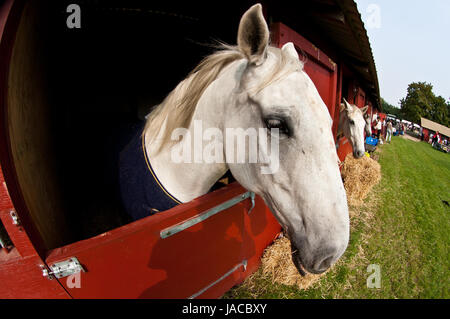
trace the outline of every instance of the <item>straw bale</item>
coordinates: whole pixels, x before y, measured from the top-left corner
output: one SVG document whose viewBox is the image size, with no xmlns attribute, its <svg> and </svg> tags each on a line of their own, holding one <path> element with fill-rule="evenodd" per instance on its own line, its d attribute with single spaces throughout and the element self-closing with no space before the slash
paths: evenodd
<svg viewBox="0 0 450 319">
<path fill-rule="evenodd" d="M 360 206 L 370 191 L 381 179 L 381 170 L 380 165 L 377 161 L 365 156 L 359 159 L 355 159 L 352 154 L 348 154 L 343 164 L 341 171 L 345 189 L 347 194 L 347 200 L 349 205 Z"/>
</svg>

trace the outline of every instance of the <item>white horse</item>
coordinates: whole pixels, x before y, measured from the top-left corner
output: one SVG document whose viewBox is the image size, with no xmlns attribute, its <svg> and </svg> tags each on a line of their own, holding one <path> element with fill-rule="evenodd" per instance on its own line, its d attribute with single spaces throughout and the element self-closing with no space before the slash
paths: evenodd
<svg viewBox="0 0 450 319">
<path fill-rule="evenodd" d="M 338 135 L 339 136 L 343 134 L 351 144 L 353 151 L 353 156 L 356 158 L 360 158 L 364 155 L 365 151 L 364 136 L 364 131 L 370 136 L 371 134 L 370 123 L 368 124 L 364 116 L 368 109 L 368 105 L 363 108 L 359 108 L 355 105 L 349 104 L 344 98 L 344 103 L 341 104 L 340 114 L 339 118 Z"/>
<path fill-rule="evenodd" d="M 153 172 L 168 194 L 180 202 L 187 202 L 206 193 L 219 178 L 229 170 L 237 181 L 245 188 L 261 196 L 284 229 L 292 244 L 293 250 L 293 260 L 300 273 L 305 269 L 312 273 L 323 273 L 344 253 L 349 241 L 349 217 L 346 196 L 339 170 L 332 132 L 332 120 L 325 105 L 312 81 L 303 70 L 303 65 L 292 43 L 285 44 L 281 49 L 269 46 L 269 32 L 260 4 L 255 4 L 242 16 L 238 31 L 237 46 L 227 46 L 207 57 L 183 80 L 149 116 L 142 134 L 144 147 Z M 184 128 L 193 136 L 197 133 L 194 126 L 200 122 L 203 129 L 225 134 L 227 129 L 272 129 L 279 142 L 279 168 L 271 174 L 262 173 L 263 164 L 248 161 L 249 154 L 245 154 L 246 161 L 240 163 L 229 157 L 229 141 L 218 140 L 211 137 L 200 144 L 183 140 L 173 141 L 172 134 L 177 128 Z M 197 159 L 189 163 L 174 163 L 173 150 L 188 149 Z M 225 161 L 211 163 L 200 156 L 206 147 L 219 153 Z M 262 139 L 258 139 L 258 150 L 263 157 L 272 161 L 273 154 L 269 155 L 262 143 Z"/>
<path fill-rule="evenodd" d="M 370 114 L 367 113 L 367 109 L 366 112 L 364 115 L 365 123 L 366 121 L 365 127 L 366 137 L 370 137 L 372 135 L 371 124 L 371 118 Z M 366 106 L 367 108 L 369 107 L 367 106 Z"/>
</svg>

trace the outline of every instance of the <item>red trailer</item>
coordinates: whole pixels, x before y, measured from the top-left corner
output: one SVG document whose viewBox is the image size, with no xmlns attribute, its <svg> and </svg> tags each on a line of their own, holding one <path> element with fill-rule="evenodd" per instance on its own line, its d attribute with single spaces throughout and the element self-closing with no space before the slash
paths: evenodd
<svg viewBox="0 0 450 319">
<path fill-rule="evenodd" d="M 164 212 L 130 223 L 120 219 L 110 181 L 103 173 L 100 159 L 112 145 L 99 134 L 111 129 L 100 121 L 106 116 L 114 126 L 123 124 L 131 110 L 139 112 L 141 105 L 155 103 L 179 80 L 173 74 L 184 76 L 201 58 L 201 49 L 185 39 L 203 32 L 206 40 L 213 33 L 223 40 L 233 43 L 236 32 L 232 27 L 252 2 L 247 1 L 224 8 L 223 18 L 208 19 L 195 4 L 181 5 L 178 9 L 144 6 L 112 8 L 100 1 L 83 2 L 88 13 L 80 30 L 54 27 L 65 23 L 67 0 L 52 6 L 41 1 L 7 0 L 0 8 L 0 194 L 0 298 L 218 298 L 257 269 L 263 251 L 282 230 L 262 200 L 234 183 Z M 380 108 L 377 76 L 366 33 L 354 2 L 328 0 L 303 3 L 301 12 L 282 7 L 275 1 L 262 1 L 267 20 L 271 22 L 272 44 L 280 47 L 290 41 L 306 59 L 305 69 L 315 84 L 334 121 L 333 132 L 336 137 L 340 103 L 343 98 L 361 107 L 369 103 L 371 112 Z M 165 66 L 163 62 L 151 63 L 147 58 L 153 54 L 164 60 L 178 55 L 183 52 L 179 65 L 174 66 L 170 77 L 151 82 L 155 93 L 147 95 L 139 83 Z M 351 150 L 344 138 L 338 141 L 338 155 L 342 160 Z M 149 44 L 142 44 L 143 29 L 156 30 Z M 163 50 L 155 51 L 151 43 L 161 42 Z M 110 27 L 107 23 L 118 19 L 121 27 Z M 68 153 L 67 143 L 81 152 Z M 84 231 L 86 222 L 97 229 Z M 176 31 L 167 26 L 177 25 Z M 218 25 L 217 29 L 204 27 Z M 177 36 L 180 42 L 172 44 Z"/>
</svg>

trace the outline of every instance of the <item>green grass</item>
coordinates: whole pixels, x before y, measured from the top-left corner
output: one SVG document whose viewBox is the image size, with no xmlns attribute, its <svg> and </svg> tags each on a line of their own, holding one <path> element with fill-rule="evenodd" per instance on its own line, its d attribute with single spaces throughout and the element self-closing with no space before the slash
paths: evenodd
<svg viewBox="0 0 450 319">
<path fill-rule="evenodd" d="M 353 209 L 358 211 L 357 217 L 351 219 L 351 237 L 348 249 L 340 261 L 315 284 L 307 290 L 272 283 L 270 279 L 264 279 L 258 271 L 249 283 L 236 287 L 226 294 L 223 298 L 449 298 L 450 276 L 450 258 L 449 254 L 450 236 L 450 208 L 444 204 L 442 200 L 450 201 L 450 155 L 435 150 L 428 144 L 421 142 L 415 142 L 398 137 L 394 137 L 391 144 L 382 145 L 379 160 L 382 171 L 382 181 L 373 189 L 367 199 L 367 204 Z M 366 283 L 368 275 L 367 266 L 371 264 L 378 264 L 381 270 L 381 288 L 368 288 Z"/>
</svg>

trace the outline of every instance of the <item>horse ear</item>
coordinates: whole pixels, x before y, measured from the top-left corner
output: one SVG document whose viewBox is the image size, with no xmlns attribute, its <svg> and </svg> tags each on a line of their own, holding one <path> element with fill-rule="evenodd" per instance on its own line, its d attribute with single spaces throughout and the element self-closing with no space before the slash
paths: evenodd
<svg viewBox="0 0 450 319">
<path fill-rule="evenodd" d="M 347 111 L 351 111 L 352 107 L 346 100 L 344 97 L 343 101 L 344 99 L 344 104 L 345 108 Z"/>
<path fill-rule="evenodd" d="M 284 44 L 282 48 L 281 47 L 282 52 L 286 53 L 289 56 L 296 59 L 299 59 L 298 53 L 296 49 L 295 48 L 294 44 L 291 42 L 287 42 L 289 43 Z"/>
<path fill-rule="evenodd" d="M 365 114 L 366 114 L 367 110 L 368 112 L 369 105 L 366 105 L 365 107 L 361 109 L 362 113 Z"/>
<path fill-rule="evenodd" d="M 258 65 L 262 63 L 266 56 L 266 52 L 269 42 L 269 30 L 263 15 L 261 4 L 256 4 L 246 11 L 242 17 L 239 25 L 237 42 L 239 50 L 246 56 L 250 63 Z"/>
<path fill-rule="evenodd" d="M 341 103 L 340 106 L 340 112 L 344 111 L 346 107 L 344 103 Z"/>
</svg>

